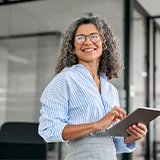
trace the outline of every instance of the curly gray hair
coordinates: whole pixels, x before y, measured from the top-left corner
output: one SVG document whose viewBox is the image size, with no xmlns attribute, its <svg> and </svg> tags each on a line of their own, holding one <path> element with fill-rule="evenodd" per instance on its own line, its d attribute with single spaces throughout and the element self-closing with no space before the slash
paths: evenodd
<svg viewBox="0 0 160 160">
<path fill-rule="evenodd" d="M 56 65 L 55 70 L 55 75 L 56 75 L 61 72 L 61 70 L 65 68 L 66 67 L 70 67 L 78 63 L 78 59 L 76 55 L 72 53 L 74 48 L 74 42 L 76 31 L 78 27 L 84 24 L 91 24 L 95 25 L 98 30 L 101 34 L 103 41 L 103 52 L 101 56 L 99 65 L 98 72 L 102 72 L 105 73 L 108 79 L 117 78 L 121 72 L 122 68 L 123 70 L 123 65 L 114 35 L 112 30 L 107 23 L 103 19 L 98 16 L 84 16 L 72 22 L 67 29 L 62 37 L 59 50 L 59 54 Z"/>
</svg>

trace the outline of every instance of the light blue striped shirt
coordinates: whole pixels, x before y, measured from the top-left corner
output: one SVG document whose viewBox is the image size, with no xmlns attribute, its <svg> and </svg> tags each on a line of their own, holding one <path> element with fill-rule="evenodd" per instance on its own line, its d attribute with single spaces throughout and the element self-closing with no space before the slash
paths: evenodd
<svg viewBox="0 0 160 160">
<path fill-rule="evenodd" d="M 78 64 L 68 68 L 63 69 L 57 76 L 55 76 L 45 89 L 41 97 L 42 108 L 40 109 L 41 116 L 39 120 L 39 134 L 43 137 L 46 142 L 64 142 L 62 136 L 62 132 L 64 128 L 67 124 L 71 124 L 75 125 L 78 124 L 91 123 L 99 120 L 109 111 L 115 106 L 119 106 L 119 99 L 117 90 L 112 84 L 108 82 L 107 78 L 104 73 L 99 73 L 101 85 L 101 94 L 99 91 L 94 80 L 93 79 L 89 71 L 81 64 Z M 135 148 L 135 143 L 124 144 L 124 137 L 113 137 L 113 141 L 114 141 L 117 153 L 132 152 Z M 89 134 L 92 136 L 100 135 L 104 131 L 96 132 Z"/>
</svg>

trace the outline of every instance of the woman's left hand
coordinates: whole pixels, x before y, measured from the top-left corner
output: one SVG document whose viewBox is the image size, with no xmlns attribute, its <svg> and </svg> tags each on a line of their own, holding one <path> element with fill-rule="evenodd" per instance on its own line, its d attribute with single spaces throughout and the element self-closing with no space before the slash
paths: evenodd
<svg viewBox="0 0 160 160">
<path fill-rule="evenodd" d="M 124 142 L 127 143 L 131 143 L 143 138 L 144 137 L 145 137 L 147 132 L 148 132 L 146 125 L 142 124 L 143 123 L 139 123 L 136 125 L 134 124 L 130 126 L 129 127 L 127 130 L 127 131 L 129 134 L 129 136 L 124 138 Z"/>
</svg>

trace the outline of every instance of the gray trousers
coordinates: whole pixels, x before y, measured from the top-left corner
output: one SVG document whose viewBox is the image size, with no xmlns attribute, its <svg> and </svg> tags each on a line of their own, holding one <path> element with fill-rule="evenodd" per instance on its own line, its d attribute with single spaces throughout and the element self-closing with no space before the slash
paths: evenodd
<svg viewBox="0 0 160 160">
<path fill-rule="evenodd" d="M 68 153 L 65 159 L 66 160 L 117 160 L 116 153 L 116 149 L 112 138 L 110 137 L 86 136 L 87 137 L 78 138 L 80 139 L 73 140 L 68 143 Z"/>
</svg>

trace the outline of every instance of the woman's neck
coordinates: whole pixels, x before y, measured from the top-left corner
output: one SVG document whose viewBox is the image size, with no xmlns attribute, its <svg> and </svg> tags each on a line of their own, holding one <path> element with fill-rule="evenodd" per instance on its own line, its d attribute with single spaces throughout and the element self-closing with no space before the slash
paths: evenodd
<svg viewBox="0 0 160 160">
<path fill-rule="evenodd" d="M 93 63 L 95 62 L 91 63 L 85 62 L 87 63 L 83 62 L 78 63 L 83 65 L 83 66 L 87 68 L 90 73 L 92 77 L 95 81 L 98 79 L 99 79 L 99 77 L 97 73 L 98 71 L 99 63 Z"/>
</svg>

